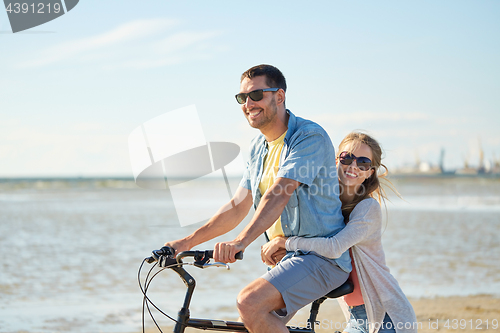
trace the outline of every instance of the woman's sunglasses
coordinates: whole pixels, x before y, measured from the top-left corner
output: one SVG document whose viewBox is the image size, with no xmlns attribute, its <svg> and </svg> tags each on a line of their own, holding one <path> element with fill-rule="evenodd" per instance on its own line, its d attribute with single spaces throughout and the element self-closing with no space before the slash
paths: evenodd
<svg viewBox="0 0 500 333">
<path fill-rule="evenodd" d="M 252 91 L 248 93 L 240 93 L 235 95 L 236 99 L 239 104 L 245 104 L 246 101 L 248 97 L 254 101 L 259 101 L 263 99 L 263 92 L 272 91 L 274 92 L 279 90 L 281 88 L 267 88 L 265 89 L 260 89 Z"/>
<path fill-rule="evenodd" d="M 362 171 L 366 171 L 370 170 L 371 166 L 371 161 L 369 158 L 365 157 L 357 157 L 354 155 L 345 151 L 339 155 L 339 161 L 344 165 L 351 165 L 354 160 L 356 160 L 357 167 Z"/>
</svg>

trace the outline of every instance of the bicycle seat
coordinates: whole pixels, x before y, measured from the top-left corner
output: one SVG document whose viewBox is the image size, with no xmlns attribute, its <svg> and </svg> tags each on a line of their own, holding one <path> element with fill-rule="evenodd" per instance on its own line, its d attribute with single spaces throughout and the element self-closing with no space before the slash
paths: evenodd
<svg viewBox="0 0 500 333">
<path fill-rule="evenodd" d="M 352 293 L 354 289 L 354 285 L 353 285 L 352 281 L 348 280 L 346 282 L 337 288 L 325 295 L 325 297 L 330 298 L 336 298 Z"/>
</svg>

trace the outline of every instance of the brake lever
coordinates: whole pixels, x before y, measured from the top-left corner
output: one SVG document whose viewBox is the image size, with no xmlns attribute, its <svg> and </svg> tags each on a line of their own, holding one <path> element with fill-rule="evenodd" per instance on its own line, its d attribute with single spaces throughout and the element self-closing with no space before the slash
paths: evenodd
<svg viewBox="0 0 500 333">
<path fill-rule="evenodd" d="M 206 263 L 200 267 L 203 269 L 211 267 L 224 267 L 227 269 L 225 270 L 230 270 L 230 266 L 227 264 L 220 262 L 216 262 L 211 264 L 207 263 Z"/>
</svg>

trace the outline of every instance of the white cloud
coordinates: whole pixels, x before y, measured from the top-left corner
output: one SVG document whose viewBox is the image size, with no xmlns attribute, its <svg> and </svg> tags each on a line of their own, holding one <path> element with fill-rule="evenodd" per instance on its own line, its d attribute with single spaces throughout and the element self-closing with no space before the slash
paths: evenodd
<svg viewBox="0 0 500 333">
<path fill-rule="evenodd" d="M 312 119 L 325 126 L 331 125 L 335 125 L 335 127 L 345 127 L 352 128 L 367 123 L 379 122 L 384 123 L 382 122 L 419 121 L 431 120 L 431 116 L 425 113 L 417 112 L 380 112 L 362 111 L 353 113 L 321 114 Z"/>
<path fill-rule="evenodd" d="M 121 61 L 117 61 L 106 65 L 107 69 L 125 68 L 144 69 L 162 67 L 206 58 L 219 51 L 209 42 L 215 37 L 221 34 L 215 30 L 210 32 L 185 32 L 175 33 L 165 38 L 147 43 L 143 43 L 141 47 L 134 50 L 127 51 L 128 56 Z"/>
<path fill-rule="evenodd" d="M 216 31 L 192 31 L 176 32 L 168 31 L 180 24 L 177 20 L 153 19 L 151 20 L 137 20 L 119 26 L 101 34 L 67 42 L 50 47 L 32 56 L 32 59 L 19 62 L 18 67 L 23 68 L 42 67 L 70 60 L 74 62 L 97 63 L 105 69 L 130 68 L 140 69 L 166 66 L 210 56 L 219 50 L 210 41 L 221 33 Z"/>
<path fill-rule="evenodd" d="M 174 52 L 193 45 L 197 43 L 203 42 L 216 36 L 220 33 L 213 31 L 211 32 L 182 32 L 174 34 L 168 37 L 161 40 L 157 44 L 158 51 L 164 54 Z"/>
</svg>

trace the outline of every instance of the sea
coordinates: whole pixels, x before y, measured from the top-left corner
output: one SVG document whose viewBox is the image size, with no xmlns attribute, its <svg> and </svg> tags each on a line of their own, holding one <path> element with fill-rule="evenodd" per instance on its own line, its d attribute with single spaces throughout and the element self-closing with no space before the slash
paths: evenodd
<svg viewBox="0 0 500 333">
<path fill-rule="evenodd" d="M 169 190 L 148 190 L 137 187 L 132 179 L 120 178 L 100 179 L 0 179 L 0 332 L 141 332 L 143 298 L 137 278 L 143 281 L 152 265 L 144 264 L 142 274 L 137 274 L 143 260 L 166 242 L 186 236 L 199 227 L 200 223 L 181 226 L 176 206 L 181 203 L 205 214 L 211 214 L 213 195 L 217 189 L 225 189 L 226 184 L 215 180 L 207 180 L 177 195 L 175 203 Z M 400 195 L 388 191 L 389 199 L 384 206 L 383 242 L 387 263 L 406 295 L 411 298 L 486 294 L 500 297 L 500 177 L 470 177 L 408 176 L 392 178 L 392 183 Z M 235 300 L 239 290 L 267 270 L 260 258 L 260 246 L 265 242 L 262 236 L 248 247 L 242 260 L 230 265 L 230 270 L 219 267 L 201 269 L 191 266 L 186 268 L 196 280 L 197 285 L 191 308 L 191 317 L 233 320 L 237 318 Z M 183 301 L 185 286 L 174 272 L 165 269 L 157 274 L 148 286 L 148 298 L 165 313 L 175 317 Z M 223 236 L 195 248 L 200 250 L 211 249 L 217 241 L 232 240 L 249 220 L 248 216 L 240 226 Z M 161 327 L 172 327 L 172 322 L 156 310 L 151 311 Z M 146 325 L 150 330 L 154 325 L 147 313 Z M 230 182 L 233 189 L 238 180 Z"/>
</svg>

